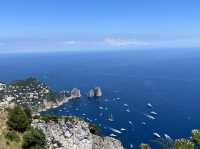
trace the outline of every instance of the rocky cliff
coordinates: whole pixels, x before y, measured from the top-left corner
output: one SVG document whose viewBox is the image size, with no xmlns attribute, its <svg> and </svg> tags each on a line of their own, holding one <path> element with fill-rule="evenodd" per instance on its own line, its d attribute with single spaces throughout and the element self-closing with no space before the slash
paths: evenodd
<svg viewBox="0 0 200 149">
<path fill-rule="evenodd" d="M 52 121 L 46 122 L 42 120 L 35 120 L 32 122 L 32 126 L 35 127 L 42 129 L 46 136 L 47 144 L 47 148 L 50 149 L 101 149 L 124 149 L 120 141 L 110 137 L 102 137 L 95 135 L 90 132 L 89 125 L 88 123 L 82 120 L 71 120 L 67 121 L 61 120 L 57 122 Z"/>
<path fill-rule="evenodd" d="M 100 87 L 96 87 L 94 91 L 95 93 L 96 98 L 97 97 L 101 97 L 102 96 L 102 92 Z"/>
</svg>

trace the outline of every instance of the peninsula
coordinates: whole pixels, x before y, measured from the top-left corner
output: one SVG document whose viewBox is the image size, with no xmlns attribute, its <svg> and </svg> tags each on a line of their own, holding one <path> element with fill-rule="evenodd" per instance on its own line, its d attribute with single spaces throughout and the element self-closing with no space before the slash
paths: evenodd
<svg viewBox="0 0 200 149">
<path fill-rule="evenodd" d="M 0 85 L 0 107 L 8 105 L 12 103 L 19 105 L 25 105 L 32 109 L 35 113 L 38 112 L 45 111 L 51 108 L 55 108 L 67 102 L 71 99 L 78 98 L 80 98 L 81 94 L 80 95 L 80 90 L 76 88 L 72 89 L 72 91 L 63 91 L 59 93 L 58 93 L 51 89 L 44 83 L 33 77 L 30 77 L 24 80 L 20 80 L 14 81 L 8 84 L 1 82 Z"/>
</svg>

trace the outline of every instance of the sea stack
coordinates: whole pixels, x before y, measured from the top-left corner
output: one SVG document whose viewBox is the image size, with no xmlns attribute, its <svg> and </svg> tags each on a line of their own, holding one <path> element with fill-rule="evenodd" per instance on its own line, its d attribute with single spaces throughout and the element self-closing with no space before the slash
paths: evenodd
<svg viewBox="0 0 200 149">
<path fill-rule="evenodd" d="M 90 89 L 88 93 L 87 94 L 88 97 L 90 98 L 95 96 L 95 93 L 93 89 Z"/>
<path fill-rule="evenodd" d="M 76 88 L 73 88 L 71 92 L 71 96 L 73 96 L 75 98 L 80 98 L 81 96 L 80 89 Z"/>
<path fill-rule="evenodd" d="M 96 87 L 94 91 L 94 96 L 97 97 L 101 97 L 102 96 L 102 92 L 100 87 Z"/>
</svg>

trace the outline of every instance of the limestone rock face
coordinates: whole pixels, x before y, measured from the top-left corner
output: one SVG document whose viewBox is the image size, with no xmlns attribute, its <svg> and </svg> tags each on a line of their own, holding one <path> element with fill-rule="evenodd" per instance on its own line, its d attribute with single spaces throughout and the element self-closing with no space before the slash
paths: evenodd
<svg viewBox="0 0 200 149">
<path fill-rule="evenodd" d="M 95 96 L 97 97 L 101 97 L 102 96 L 102 92 L 100 87 L 96 87 L 94 93 L 95 91 Z"/>
<path fill-rule="evenodd" d="M 70 121 L 64 122 L 66 121 L 53 122 L 49 122 L 45 123 L 44 121 L 40 120 L 33 120 L 32 125 L 33 127 L 37 127 L 43 130 L 44 134 L 46 135 L 47 147 L 49 149 L 124 149 L 120 141 L 110 137 L 102 137 L 91 134 L 89 129 L 89 125 L 87 122 L 79 120 L 73 121 L 74 122 Z"/>
<path fill-rule="evenodd" d="M 71 95 L 75 97 L 76 98 L 82 97 L 81 96 L 80 89 L 74 88 L 73 88 L 71 92 Z"/>
<path fill-rule="evenodd" d="M 88 92 L 87 96 L 90 97 L 94 97 L 95 95 L 94 90 L 92 89 Z"/>
</svg>

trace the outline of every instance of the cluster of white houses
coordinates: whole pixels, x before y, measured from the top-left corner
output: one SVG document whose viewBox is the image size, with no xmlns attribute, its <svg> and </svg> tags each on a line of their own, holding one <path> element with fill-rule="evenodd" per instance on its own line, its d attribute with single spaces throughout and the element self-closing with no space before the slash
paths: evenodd
<svg viewBox="0 0 200 149">
<path fill-rule="evenodd" d="M 5 106 L 12 102 L 13 101 L 18 104 L 24 104 L 32 106 L 37 106 L 43 103 L 43 99 L 48 98 L 48 95 L 50 91 L 47 86 L 42 83 L 32 84 L 28 84 L 24 86 L 22 85 L 13 84 L 15 85 L 9 84 L 11 85 L 7 85 L 4 83 L 0 82 L 0 107 Z"/>
<path fill-rule="evenodd" d="M 0 91 L 4 91 L 2 90 L 6 89 L 6 84 L 0 81 Z"/>
<path fill-rule="evenodd" d="M 23 105 L 27 105 L 33 109 L 37 110 L 38 109 L 44 110 L 53 107 L 57 107 L 71 99 L 77 98 L 81 98 L 81 94 L 80 89 L 76 88 L 74 88 L 70 91 L 65 91 L 61 94 L 57 94 L 53 92 L 43 83 L 34 78 L 29 78 L 25 80 L 20 80 L 10 84 L 6 84 L 2 82 L 0 82 L 0 108 L 5 107 L 12 103 Z M 90 90 L 88 94 L 87 93 L 88 97 L 98 97 L 102 96 L 102 92 L 100 87 L 96 87 L 96 88 Z"/>
</svg>

